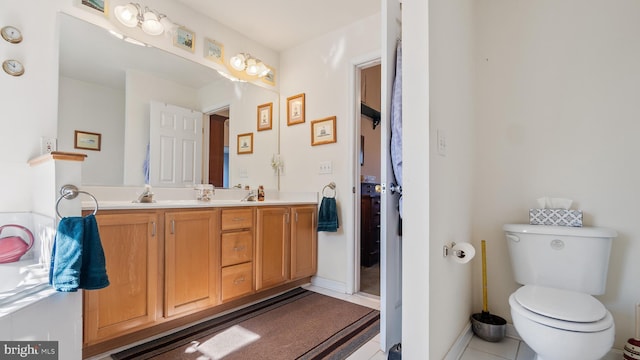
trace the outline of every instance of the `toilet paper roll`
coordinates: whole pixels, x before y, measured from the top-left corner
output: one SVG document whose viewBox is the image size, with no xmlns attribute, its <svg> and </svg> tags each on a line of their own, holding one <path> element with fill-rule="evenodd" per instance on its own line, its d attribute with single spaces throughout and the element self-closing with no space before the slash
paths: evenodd
<svg viewBox="0 0 640 360">
<path fill-rule="evenodd" d="M 452 247 L 453 255 L 453 260 L 458 263 L 464 264 L 472 260 L 475 256 L 476 251 L 472 244 L 464 242 L 466 243 L 460 243 L 456 244 Z"/>
</svg>

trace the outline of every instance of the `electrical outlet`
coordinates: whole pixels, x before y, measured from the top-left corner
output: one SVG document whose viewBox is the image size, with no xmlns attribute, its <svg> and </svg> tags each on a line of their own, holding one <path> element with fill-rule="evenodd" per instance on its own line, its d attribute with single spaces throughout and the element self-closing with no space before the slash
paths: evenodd
<svg viewBox="0 0 640 360">
<path fill-rule="evenodd" d="M 57 142 L 56 138 L 46 137 L 41 137 L 41 154 L 45 154 L 50 153 L 57 150 Z"/>
<path fill-rule="evenodd" d="M 332 162 L 330 161 L 324 161 L 319 163 L 319 169 L 318 173 L 321 174 L 331 174 L 332 172 Z"/>
</svg>

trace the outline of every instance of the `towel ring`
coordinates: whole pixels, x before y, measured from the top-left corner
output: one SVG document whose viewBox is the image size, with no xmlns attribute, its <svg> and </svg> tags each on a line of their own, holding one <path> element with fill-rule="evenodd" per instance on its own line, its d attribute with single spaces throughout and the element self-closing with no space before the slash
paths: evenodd
<svg viewBox="0 0 640 360">
<path fill-rule="evenodd" d="M 334 182 L 328 183 L 330 184 L 325 185 L 322 191 L 323 196 L 327 197 L 335 198 L 336 194 L 336 185 Z M 324 193 L 327 189 L 328 188 L 333 192 L 328 196 Z"/>
<path fill-rule="evenodd" d="M 57 199 L 56 204 L 56 213 L 59 218 L 63 218 L 59 211 L 59 204 L 63 198 L 69 200 L 74 199 L 81 193 L 85 194 L 91 197 L 95 203 L 95 207 L 92 215 L 95 215 L 97 212 L 99 207 L 97 199 L 93 195 L 88 192 L 80 190 L 74 185 L 68 184 L 60 187 L 60 192 L 61 196 Z"/>
</svg>

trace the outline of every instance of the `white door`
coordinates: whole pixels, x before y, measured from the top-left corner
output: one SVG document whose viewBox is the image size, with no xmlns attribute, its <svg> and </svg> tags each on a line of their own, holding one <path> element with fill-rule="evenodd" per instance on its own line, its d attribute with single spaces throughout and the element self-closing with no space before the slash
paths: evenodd
<svg viewBox="0 0 640 360">
<path fill-rule="evenodd" d="M 390 192 L 390 184 L 395 182 L 389 146 L 391 134 L 390 118 L 391 98 L 395 74 L 396 54 L 396 46 L 401 34 L 401 13 L 400 2 L 382 0 L 382 26 L 381 93 L 381 183 L 385 184 L 381 197 L 381 304 L 381 348 L 386 351 L 392 346 L 401 341 L 402 317 L 402 279 L 401 238 L 398 232 L 399 226 L 398 201 L 400 195 Z"/>
<path fill-rule="evenodd" d="M 155 101 L 150 103 L 150 155 L 149 170 L 150 184 L 155 186 L 174 187 L 187 187 L 201 182 L 202 164 L 202 113 L 197 111 Z"/>
</svg>

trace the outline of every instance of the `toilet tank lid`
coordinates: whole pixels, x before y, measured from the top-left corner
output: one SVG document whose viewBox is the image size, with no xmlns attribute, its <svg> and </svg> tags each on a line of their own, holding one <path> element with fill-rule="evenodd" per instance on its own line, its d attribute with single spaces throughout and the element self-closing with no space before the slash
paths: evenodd
<svg viewBox="0 0 640 360">
<path fill-rule="evenodd" d="M 591 237 L 614 238 L 617 236 L 617 232 L 611 229 L 602 227 L 580 227 L 558 226 L 539 225 L 521 224 L 506 224 L 502 226 L 505 232 L 538 234 L 545 235 L 561 235 L 568 236 Z"/>
</svg>

